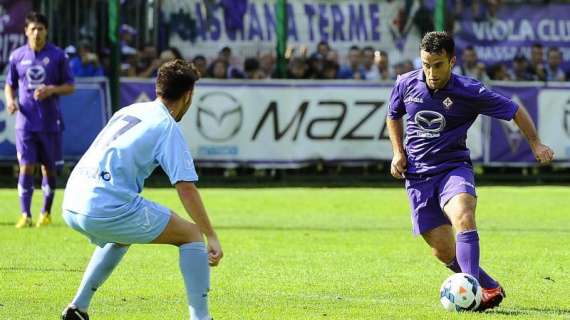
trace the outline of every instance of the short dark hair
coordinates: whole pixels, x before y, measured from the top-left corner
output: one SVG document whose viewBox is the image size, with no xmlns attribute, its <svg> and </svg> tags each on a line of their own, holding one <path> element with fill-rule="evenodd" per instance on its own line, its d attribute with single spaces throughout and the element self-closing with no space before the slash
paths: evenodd
<svg viewBox="0 0 570 320">
<path fill-rule="evenodd" d="M 164 99 L 174 101 L 179 99 L 188 91 L 193 89 L 195 83 L 199 78 L 199 73 L 192 63 L 181 59 L 177 59 L 165 63 L 159 68 L 156 83 L 156 94 Z"/>
<path fill-rule="evenodd" d="M 257 58 L 251 57 L 247 58 L 246 58 L 244 62 L 244 71 L 248 72 L 252 72 L 260 68 L 260 64 Z"/>
<path fill-rule="evenodd" d="M 40 13 L 33 11 L 32 11 L 27 14 L 25 21 L 25 27 L 27 28 L 28 25 L 32 23 L 38 23 L 43 24 L 46 29 L 48 28 L 48 20 L 46 16 Z"/>
<path fill-rule="evenodd" d="M 449 58 L 453 57 L 455 54 L 455 44 L 453 39 L 447 32 L 441 31 L 433 31 L 427 33 L 423 38 L 421 42 L 420 49 L 427 52 L 431 54 L 442 54 L 444 49 Z"/>
</svg>

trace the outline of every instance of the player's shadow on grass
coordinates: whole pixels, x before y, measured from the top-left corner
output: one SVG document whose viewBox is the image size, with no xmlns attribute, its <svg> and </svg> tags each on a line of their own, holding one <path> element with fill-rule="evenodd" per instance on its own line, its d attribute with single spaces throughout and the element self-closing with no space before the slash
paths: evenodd
<svg viewBox="0 0 570 320">
<path fill-rule="evenodd" d="M 535 308 L 537 307 L 526 308 L 503 308 L 495 310 L 492 310 L 487 313 L 492 314 L 497 314 L 511 316 L 536 315 L 541 315 L 562 316 L 570 316 L 570 309 L 566 309 L 562 308 L 558 309 L 550 308 Z"/>
</svg>

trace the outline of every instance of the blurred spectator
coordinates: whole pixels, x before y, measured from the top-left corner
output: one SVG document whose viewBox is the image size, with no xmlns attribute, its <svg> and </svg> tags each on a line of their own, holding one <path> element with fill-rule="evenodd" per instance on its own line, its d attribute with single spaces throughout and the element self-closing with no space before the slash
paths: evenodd
<svg viewBox="0 0 570 320">
<path fill-rule="evenodd" d="M 127 54 L 122 54 L 121 57 L 121 76 L 128 77 L 136 77 L 137 75 L 137 71 L 136 67 L 137 63 L 137 54 L 135 53 L 131 53 Z"/>
<path fill-rule="evenodd" d="M 506 65 L 502 63 L 496 63 L 491 66 L 488 71 L 490 80 L 501 81 L 506 81 L 511 80 L 508 70 Z"/>
<path fill-rule="evenodd" d="M 260 63 L 258 59 L 253 57 L 249 57 L 251 58 L 246 58 L 244 62 L 244 68 L 245 74 L 247 79 L 265 79 L 266 77 L 265 73 L 263 71 L 260 67 Z"/>
<path fill-rule="evenodd" d="M 136 54 L 137 50 L 133 47 L 132 42 L 134 38 L 138 34 L 135 28 L 131 26 L 126 24 L 122 24 L 120 28 L 120 38 L 121 54 L 124 56 L 131 56 Z"/>
<path fill-rule="evenodd" d="M 403 63 L 399 62 L 401 63 L 398 63 L 394 64 L 393 69 L 394 67 L 394 78 L 392 79 L 397 79 L 397 77 L 403 74 Z"/>
<path fill-rule="evenodd" d="M 326 41 L 320 41 L 317 45 L 316 52 L 315 52 L 311 55 L 311 59 L 313 57 L 323 60 L 327 57 L 328 54 L 331 49 L 329 45 Z"/>
<path fill-rule="evenodd" d="M 275 70 L 275 56 L 271 53 L 266 53 L 261 55 L 259 60 L 260 62 L 260 67 L 264 74 L 268 76 L 269 77 L 273 77 Z"/>
<path fill-rule="evenodd" d="M 233 64 L 233 60 L 232 51 L 230 47 L 226 46 L 220 50 L 218 55 L 218 59 L 223 61 L 226 63 L 227 67 L 227 78 L 245 78 L 245 75 L 243 71 Z"/>
<path fill-rule="evenodd" d="M 524 55 L 519 54 L 514 57 L 512 67 L 512 74 L 511 78 L 515 81 L 531 81 L 536 80 L 535 76 L 529 72 L 529 65 L 528 61 Z"/>
<path fill-rule="evenodd" d="M 373 47 L 369 46 L 366 46 L 368 47 L 363 48 L 363 65 L 365 76 L 364 80 L 378 80 L 380 79 L 380 75 L 378 69 L 375 65 L 375 51 Z"/>
<path fill-rule="evenodd" d="M 98 56 L 93 51 L 91 44 L 86 40 L 80 40 L 78 47 L 78 55 L 74 57 L 69 61 L 70 69 L 74 76 L 79 77 L 85 77 L 104 76 L 104 71 L 99 62 Z"/>
<path fill-rule="evenodd" d="M 394 65 L 394 75 L 392 79 L 396 79 L 397 77 L 398 76 L 415 70 L 413 62 L 408 59 Z"/>
<path fill-rule="evenodd" d="M 354 45 L 349 50 L 347 60 L 348 58 L 348 63 L 343 65 L 339 68 L 338 78 L 345 79 L 364 79 L 364 69 L 361 63 L 362 57 L 362 53 L 359 47 Z"/>
<path fill-rule="evenodd" d="M 545 81 L 546 77 L 544 59 L 544 51 L 543 47 L 540 43 L 536 43 L 532 45 L 531 52 L 531 56 L 530 63 L 528 67 L 528 71 L 534 78 L 538 80 Z"/>
<path fill-rule="evenodd" d="M 307 77 L 308 70 L 308 66 L 304 58 L 298 57 L 294 57 L 289 61 L 287 70 L 288 74 L 287 78 L 290 79 L 306 79 Z"/>
<path fill-rule="evenodd" d="M 391 78 L 390 68 L 389 63 L 388 54 L 384 51 L 380 51 L 378 57 L 378 71 L 380 78 L 380 80 L 390 80 Z"/>
<path fill-rule="evenodd" d="M 182 55 L 178 49 L 174 47 L 171 47 L 161 52 L 160 57 L 152 61 L 150 65 L 144 70 L 138 74 L 138 77 L 156 77 L 159 67 L 166 62 L 177 59 L 183 59 Z"/>
<path fill-rule="evenodd" d="M 208 77 L 216 79 L 227 79 L 228 77 L 228 65 L 226 61 L 221 59 L 216 59 L 216 60 L 212 62 L 208 69 L 208 74 L 207 72 Z"/>
<path fill-rule="evenodd" d="M 338 64 L 339 62 L 339 56 L 337 51 L 335 50 L 330 50 L 325 57 L 325 60 L 328 61 L 332 61 Z"/>
<path fill-rule="evenodd" d="M 319 58 L 319 55 L 313 55 L 307 60 L 306 61 L 307 69 L 305 75 L 306 78 L 316 79 L 320 77 L 323 68 L 324 60 L 324 59 Z"/>
<path fill-rule="evenodd" d="M 415 70 L 415 68 L 413 63 L 411 60 L 407 59 L 402 62 L 402 69 L 403 73 L 407 73 Z"/>
<path fill-rule="evenodd" d="M 201 77 L 206 77 L 207 75 L 207 68 L 208 70 L 207 62 L 206 58 L 202 55 L 197 55 L 193 58 L 192 62 L 196 68 L 200 73 Z"/>
<path fill-rule="evenodd" d="M 137 63 L 136 67 L 137 71 L 137 74 L 139 74 L 148 69 L 156 59 L 158 59 L 158 54 L 157 50 L 155 46 L 151 44 L 147 44 L 138 51 L 137 58 Z"/>
<path fill-rule="evenodd" d="M 325 60 L 323 63 L 323 67 L 319 77 L 321 79 L 328 79 L 328 80 L 332 79 L 336 79 L 337 74 L 339 69 L 339 64 L 336 62 L 332 60 Z"/>
<path fill-rule="evenodd" d="M 462 65 L 457 65 L 453 68 L 454 73 L 470 77 L 484 82 L 490 80 L 486 73 L 485 66 L 482 62 L 479 62 L 475 49 L 471 46 L 467 46 L 464 50 L 462 54 Z"/>
<path fill-rule="evenodd" d="M 562 53 L 558 47 L 550 47 L 547 51 L 547 61 L 548 63 L 546 69 L 546 80 L 551 81 L 566 81 L 566 76 L 564 72 L 561 68 L 562 58 Z"/>
</svg>

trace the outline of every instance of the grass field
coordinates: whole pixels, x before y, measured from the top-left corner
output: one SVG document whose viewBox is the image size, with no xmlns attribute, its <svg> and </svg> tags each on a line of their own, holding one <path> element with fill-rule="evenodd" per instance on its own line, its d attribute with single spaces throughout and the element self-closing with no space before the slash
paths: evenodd
<svg viewBox="0 0 570 320">
<path fill-rule="evenodd" d="M 570 187 L 524 187 L 479 187 L 478 223 L 482 248 L 482 265 L 505 286 L 508 296 L 500 308 L 481 314 L 448 314 L 439 306 L 438 293 L 440 284 L 450 274 L 431 255 L 423 241 L 411 235 L 407 201 L 403 188 L 287 189 L 203 189 L 202 194 L 221 239 L 226 257 L 212 273 L 211 310 L 216 320 L 233 319 L 570 319 Z M 93 248 L 84 237 L 65 226 L 60 216 L 56 213 L 54 225 L 43 229 L 16 230 L 13 226 L 19 210 L 16 190 L 0 189 L 0 320 L 55 319 L 74 294 Z M 188 315 L 181 277 L 177 265 L 178 250 L 174 247 L 137 245 L 132 247 L 121 264 L 93 299 L 90 311 L 91 319 L 187 319 Z M 172 189 L 148 189 L 145 196 L 181 212 L 181 207 Z M 36 191 L 34 208 L 40 208 L 40 193 Z M 60 207 L 61 191 L 56 198 L 55 208 Z"/>
</svg>

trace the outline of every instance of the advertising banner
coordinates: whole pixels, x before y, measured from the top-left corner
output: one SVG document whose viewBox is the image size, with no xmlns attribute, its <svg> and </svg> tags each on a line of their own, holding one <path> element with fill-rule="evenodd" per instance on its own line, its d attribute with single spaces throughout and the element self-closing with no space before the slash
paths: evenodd
<svg viewBox="0 0 570 320">
<path fill-rule="evenodd" d="M 351 45 L 372 46 L 376 49 L 386 51 L 394 59 L 414 59 L 417 55 L 421 35 L 422 21 L 430 21 L 431 13 L 425 8 L 420 6 L 421 1 L 382 1 L 360 0 L 351 1 L 339 0 L 318 1 L 298 0 L 287 2 L 288 36 L 288 44 L 300 50 L 303 46 L 310 53 L 314 51 L 318 42 L 326 41 L 342 56 L 346 54 Z M 168 30 L 168 45 L 176 47 L 186 54 L 193 56 L 200 54 L 214 58 L 223 46 L 229 46 L 238 57 L 254 56 L 258 53 L 275 52 L 276 34 L 276 0 L 253 0 L 211 1 L 191 0 L 189 1 L 164 1 L 161 7 L 163 30 Z"/>
<path fill-rule="evenodd" d="M 2 71 L 7 63 L 8 62 L 10 53 L 16 48 L 25 44 L 26 38 L 24 32 L 25 18 L 28 12 L 32 10 L 32 0 L 21 0 L 17 1 L 11 0 L 0 0 L 0 71 Z"/>
<path fill-rule="evenodd" d="M 264 81 L 258 82 L 201 80 L 197 85 L 191 108 L 180 124 L 194 157 L 201 165 L 220 166 L 284 167 L 289 168 L 298 167 L 318 161 L 341 163 L 345 165 L 360 165 L 367 162 L 391 160 L 392 152 L 385 121 L 388 99 L 393 85 L 372 84 L 359 82 L 350 83 L 309 81 Z M 124 105 L 143 100 L 152 86 L 151 81 L 143 80 L 137 85 L 132 79 L 125 87 L 129 93 L 123 95 Z M 468 140 L 473 160 L 483 160 L 481 119 L 471 129 Z M 127 95 L 132 101 L 127 101 Z"/>
<path fill-rule="evenodd" d="M 570 88 L 550 88 L 541 91 L 538 98 L 538 103 L 539 107 L 538 114 L 538 126 L 540 136 L 543 142 L 552 148 L 558 161 L 570 161 Z"/>
<path fill-rule="evenodd" d="M 103 78 L 89 80 L 78 78 L 76 80 L 76 89 L 74 93 L 60 98 L 60 105 L 65 129 L 63 132 L 63 154 L 65 160 L 78 160 L 88 148 L 96 136 L 107 122 L 110 116 L 110 112 L 108 88 L 107 80 Z M 14 128 L 15 116 L 8 113 L 6 109 L 4 90 L 0 90 L 0 160 L 16 161 L 15 135 Z M 4 79 L 0 79 L 0 86 L 4 88 Z"/>
<path fill-rule="evenodd" d="M 486 164 L 504 165 L 505 164 L 534 164 L 536 161 L 522 133 L 513 121 L 507 121 L 491 119 L 490 133 L 486 137 L 488 145 L 486 159 Z M 535 86 L 492 86 L 493 90 L 511 99 L 518 104 L 524 106 L 528 111 L 535 123 L 537 123 L 538 102 L 537 99 L 540 89 Z"/>
<path fill-rule="evenodd" d="M 468 5 L 457 20 L 458 29 L 454 34 L 456 45 L 459 51 L 469 45 L 473 46 L 477 51 L 479 59 L 489 65 L 498 62 L 511 62 L 516 54 L 521 53 L 530 58 L 531 46 L 535 43 L 539 43 L 546 47 L 560 47 L 567 71 L 570 66 L 570 14 L 570 4 L 557 3 L 546 4 L 502 4 L 494 16 L 490 16 L 488 12 L 483 5 L 480 11 L 474 12 Z"/>
</svg>

